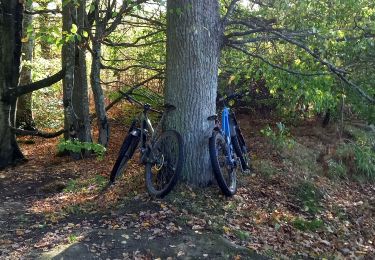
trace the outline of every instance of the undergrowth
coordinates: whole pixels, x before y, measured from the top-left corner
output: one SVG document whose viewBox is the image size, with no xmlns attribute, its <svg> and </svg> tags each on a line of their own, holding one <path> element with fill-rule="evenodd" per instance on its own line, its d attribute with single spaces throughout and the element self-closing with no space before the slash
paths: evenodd
<svg viewBox="0 0 375 260">
<path fill-rule="evenodd" d="M 375 136 L 373 133 L 367 132 L 355 127 L 347 126 L 345 130 L 348 135 L 352 136 L 353 140 L 346 139 L 337 146 L 336 152 L 332 159 L 328 160 L 329 172 L 330 176 L 337 177 L 351 177 L 357 180 L 370 181 L 375 181 Z"/>
<path fill-rule="evenodd" d="M 302 181 L 295 186 L 294 191 L 295 196 L 299 202 L 300 206 L 302 206 L 304 211 L 314 214 L 318 213 L 321 209 L 320 203 L 323 197 L 323 194 L 312 182 L 308 181 Z"/>
<path fill-rule="evenodd" d="M 295 141 L 292 138 L 289 130 L 282 122 L 278 122 L 276 125 L 277 127 L 277 131 L 275 131 L 269 126 L 260 130 L 261 134 L 269 139 L 273 147 L 279 151 L 279 150 L 286 149 L 286 148 L 291 149 L 295 145 Z"/>
</svg>

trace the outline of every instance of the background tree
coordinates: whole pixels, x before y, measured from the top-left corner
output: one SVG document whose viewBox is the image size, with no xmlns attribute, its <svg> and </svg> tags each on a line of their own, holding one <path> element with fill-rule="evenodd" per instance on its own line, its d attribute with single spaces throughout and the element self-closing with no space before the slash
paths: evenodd
<svg viewBox="0 0 375 260">
<path fill-rule="evenodd" d="M 34 37 L 32 28 L 33 16 L 30 14 L 25 13 L 23 18 L 22 39 L 22 66 L 20 74 L 20 79 L 19 84 L 22 85 L 30 84 L 32 81 L 32 65 L 33 59 L 34 41 Z M 32 93 L 28 93 L 18 98 L 17 103 L 16 122 L 16 126 L 28 130 L 34 130 L 35 124 L 33 117 L 32 108 Z M 32 1 L 27 1 L 25 5 L 25 9 L 32 11 Z M 31 30 L 28 31 L 29 27 Z"/>
</svg>

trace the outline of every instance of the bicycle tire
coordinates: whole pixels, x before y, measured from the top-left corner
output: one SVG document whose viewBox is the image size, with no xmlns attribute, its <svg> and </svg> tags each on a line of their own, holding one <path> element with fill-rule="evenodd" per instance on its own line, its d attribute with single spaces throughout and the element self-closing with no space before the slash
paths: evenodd
<svg viewBox="0 0 375 260">
<path fill-rule="evenodd" d="M 230 149 L 227 144 L 223 135 L 218 131 L 214 130 L 209 140 L 209 150 L 213 171 L 216 178 L 218 184 L 221 190 L 225 196 L 232 196 L 236 193 L 237 189 L 237 180 L 236 173 L 235 169 L 230 166 L 227 161 L 227 157 L 230 153 Z M 228 175 L 228 180 L 225 175 Z"/>
<path fill-rule="evenodd" d="M 162 198 L 168 194 L 176 184 L 182 169 L 183 159 L 183 141 L 181 136 L 176 130 L 167 130 L 160 135 L 156 140 L 153 146 L 152 146 L 146 159 L 145 172 L 146 187 L 150 195 L 157 198 Z M 176 147 L 172 147 L 167 143 L 173 141 L 175 142 Z"/>
<path fill-rule="evenodd" d="M 138 145 L 140 138 L 136 136 L 130 134 L 126 136 L 120 149 L 119 155 L 117 158 L 110 175 L 110 184 L 112 184 L 123 174 L 125 167 L 127 163 L 132 157 Z"/>
<path fill-rule="evenodd" d="M 235 152 L 239 159 L 240 159 L 242 171 L 244 172 L 251 169 L 250 164 L 250 160 L 245 142 L 243 141 L 241 137 L 240 139 L 241 133 L 236 127 L 236 136 L 231 137 L 231 139 L 233 146 Z"/>
</svg>

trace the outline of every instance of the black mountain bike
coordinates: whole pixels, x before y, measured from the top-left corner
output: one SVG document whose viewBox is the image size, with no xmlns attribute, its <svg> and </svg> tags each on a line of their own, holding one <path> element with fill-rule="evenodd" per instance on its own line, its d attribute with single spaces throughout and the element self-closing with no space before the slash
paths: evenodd
<svg viewBox="0 0 375 260">
<path fill-rule="evenodd" d="M 211 120 L 215 120 L 215 126 L 212 135 L 209 140 L 209 149 L 213 170 L 219 186 L 224 194 L 227 196 L 231 196 L 235 194 L 237 189 L 237 179 L 236 175 L 238 167 L 241 167 L 242 172 L 250 172 L 250 160 L 247 147 L 237 121 L 234 113 L 228 106 L 228 102 L 231 100 L 240 98 L 245 94 L 235 93 L 224 98 L 221 98 L 218 102 L 219 105 L 223 105 L 221 125 L 218 119 L 217 115 L 211 116 L 207 119 Z"/>
<path fill-rule="evenodd" d="M 165 112 L 163 113 L 151 108 L 150 104 L 142 104 L 124 93 L 121 93 L 130 101 L 143 106 L 143 110 L 138 117 L 134 118 L 130 127 L 128 134 L 125 138 L 122 145 L 117 159 L 110 174 L 110 184 L 113 184 L 123 173 L 126 167 L 127 163 L 132 157 L 139 146 L 140 148 L 140 162 L 145 165 L 145 177 L 147 190 L 151 196 L 161 198 L 168 194 L 176 184 L 179 175 L 182 169 L 183 157 L 183 143 L 182 138 L 178 132 L 174 130 L 168 130 L 161 132 L 161 126 L 164 120 L 165 114 L 175 109 L 174 105 L 165 105 Z M 148 111 L 153 111 L 162 114 L 160 122 L 155 130 L 148 117 Z"/>
</svg>

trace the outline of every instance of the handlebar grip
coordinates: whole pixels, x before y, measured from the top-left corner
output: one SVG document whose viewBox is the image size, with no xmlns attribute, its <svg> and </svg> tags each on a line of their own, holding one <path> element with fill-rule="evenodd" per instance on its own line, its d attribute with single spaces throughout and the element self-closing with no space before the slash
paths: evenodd
<svg viewBox="0 0 375 260">
<path fill-rule="evenodd" d="M 232 99 L 234 99 L 238 97 L 239 98 L 243 97 L 244 94 L 240 93 L 233 93 L 226 97 L 224 97 L 218 100 L 218 103 L 220 103 L 231 100 Z"/>
</svg>

